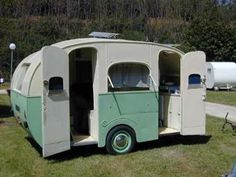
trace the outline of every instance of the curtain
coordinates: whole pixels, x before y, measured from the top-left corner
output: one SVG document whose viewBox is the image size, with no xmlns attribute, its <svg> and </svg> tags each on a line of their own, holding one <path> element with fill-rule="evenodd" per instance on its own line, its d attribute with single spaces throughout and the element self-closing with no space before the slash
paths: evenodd
<svg viewBox="0 0 236 177">
<path fill-rule="evenodd" d="M 148 68 L 144 65 L 140 64 L 126 63 L 122 63 L 124 64 L 117 64 L 113 66 L 109 69 L 109 75 L 113 84 L 115 88 L 130 87 L 149 87 L 149 72 Z"/>
</svg>

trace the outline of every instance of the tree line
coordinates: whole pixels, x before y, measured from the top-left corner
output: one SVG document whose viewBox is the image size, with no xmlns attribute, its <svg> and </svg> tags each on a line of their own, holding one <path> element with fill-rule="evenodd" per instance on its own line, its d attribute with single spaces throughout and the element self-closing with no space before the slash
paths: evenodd
<svg viewBox="0 0 236 177">
<path fill-rule="evenodd" d="M 88 37 L 88 34 L 93 31 L 103 31 L 120 33 L 122 38 L 126 39 L 152 41 L 162 43 L 176 43 L 181 44 L 180 48 L 186 52 L 190 50 L 202 50 L 206 52 L 207 56 L 207 60 L 225 61 L 236 61 L 236 0 L 36 0 L 32 1 L 24 0 L 5 0 L 0 2 L 0 69 L 3 73 L 8 74 L 10 62 L 10 52 L 7 46 L 13 41 L 17 46 L 14 59 L 15 66 L 25 57 L 35 51 L 39 50 L 42 46 L 51 44 L 63 40 L 82 37 Z"/>
</svg>

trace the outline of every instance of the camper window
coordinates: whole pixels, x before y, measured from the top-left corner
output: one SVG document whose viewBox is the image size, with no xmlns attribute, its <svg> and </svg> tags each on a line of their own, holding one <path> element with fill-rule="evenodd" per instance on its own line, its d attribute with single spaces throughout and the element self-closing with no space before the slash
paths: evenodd
<svg viewBox="0 0 236 177">
<path fill-rule="evenodd" d="M 21 68 L 20 75 L 19 73 L 19 78 L 17 82 L 17 87 L 16 85 L 17 90 L 21 91 L 22 89 L 23 81 L 25 77 L 27 71 L 30 65 L 31 64 L 25 63 L 24 63 Z"/>
<path fill-rule="evenodd" d="M 190 89 L 192 87 L 200 87 L 201 85 L 201 78 L 199 74 L 193 74 L 189 75 L 188 81 Z"/>
<path fill-rule="evenodd" d="M 116 64 L 110 67 L 108 74 L 111 81 L 110 83 L 108 80 L 108 90 L 111 91 L 122 91 L 141 90 L 149 90 L 149 70 L 145 65 L 136 63 L 118 63 L 120 64 Z"/>
<path fill-rule="evenodd" d="M 207 71 L 210 75 L 211 72 L 211 68 L 208 68 Z"/>
<path fill-rule="evenodd" d="M 49 91 L 54 91 L 58 92 L 59 91 L 63 91 L 63 79 L 60 77 L 52 77 L 51 79 L 50 77 L 49 84 Z"/>
</svg>

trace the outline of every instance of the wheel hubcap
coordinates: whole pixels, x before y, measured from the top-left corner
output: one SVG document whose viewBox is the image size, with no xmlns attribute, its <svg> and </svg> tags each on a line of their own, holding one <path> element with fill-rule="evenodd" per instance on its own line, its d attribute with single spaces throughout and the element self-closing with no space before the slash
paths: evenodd
<svg viewBox="0 0 236 177">
<path fill-rule="evenodd" d="M 128 150 L 131 144 L 131 137 L 128 133 L 124 132 L 120 132 L 118 133 L 114 136 L 113 143 L 112 145 L 114 150 L 119 153 L 120 153 L 124 152 Z"/>
</svg>

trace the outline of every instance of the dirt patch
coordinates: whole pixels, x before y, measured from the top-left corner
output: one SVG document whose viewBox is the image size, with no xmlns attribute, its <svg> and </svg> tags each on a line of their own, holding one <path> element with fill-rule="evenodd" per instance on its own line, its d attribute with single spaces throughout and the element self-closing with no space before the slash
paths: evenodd
<svg viewBox="0 0 236 177">
<path fill-rule="evenodd" d="M 183 156 L 184 158 L 184 153 L 180 152 L 182 151 L 174 150 L 164 150 L 164 154 L 163 152 L 162 155 L 164 158 L 168 158 L 181 159 Z"/>
<path fill-rule="evenodd" d="M 18 124 L 15 122 L 11 122 L 0 120 L 0 126 L 16 126 Z"/>
</svg>

